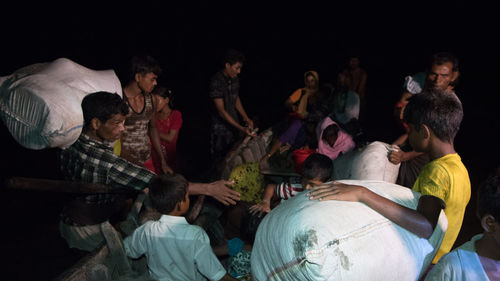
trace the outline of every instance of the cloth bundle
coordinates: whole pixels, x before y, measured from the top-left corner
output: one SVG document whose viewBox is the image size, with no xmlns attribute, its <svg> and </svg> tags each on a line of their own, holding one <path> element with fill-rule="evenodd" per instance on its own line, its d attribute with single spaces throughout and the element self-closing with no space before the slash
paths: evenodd
<svg viewBox="0 0 500 281">
<path fill-rule="evenodd" d="M 283 202 L 264 217 L 258 228 L 251 256 L 252 274 L 254 280 L 371 280 L 397 281 L 406 280 L 417 280 L 431 262 L 437 251 L 447 228 L 447 218 L 442 210 L 436 227 L 430 239 L 421 238 L 395 224 L 362 203 L 354 202 L 309 200 L 305 192 Z M 381 181 L 345 180 L 340 182 L 365 186 L 376 193 L 414 210 L 417 206 L 420 194 L 401 186 Z"/>
<path fill-rule="evenodd" d="M 23 146 L 30 149 L 41 149 L 51 147 L 66 148 L 76 141 L 81 132 L 83 124 L 83 115 L 81 107 L 81 101 L 89 93 L 100 91 L 106 91 L 122 95 L 121 83 L 113 70 L 92 70 L 65 58 L 60 58 L 52 62 L 34 64 L 21 68 L 8 76 L 0 77 L 0 117 L 16 141 Z"/>
</svg>

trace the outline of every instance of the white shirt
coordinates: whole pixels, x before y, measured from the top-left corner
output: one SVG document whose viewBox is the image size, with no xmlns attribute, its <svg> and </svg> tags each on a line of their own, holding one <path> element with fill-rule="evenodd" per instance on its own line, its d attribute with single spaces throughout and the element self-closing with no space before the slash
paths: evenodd
<svg viewBox="0 0 500 281">
<path fill-rule="evenodd" d="M 475 242 L 482 237 L 482 233 L 474 236 L 471 240 L 465 243 L 456 249 L 443 256 L 427 275 L 425 279 L 427 281 L 464 281 L 468 280 L 475 281 L 488 281 L 490 280 L 485 272 L 475 249 Z"/>
<path fill-rule="evenodd" d="M 184 217 L 164 215 L 157 221 L 149 221 L 134 231 L 132 235 L 128 236 L 124 241 L 124 245 L 127 255 L 133 258 L 137 258 L 144 254 L 147 256 L 148 265 L 150 274 L 156 280 L 167 280 L 171 281 L 176 280 L 183 281 L 190 280 L 219 280 L 226 274 L 226 270 L 222 266 L 212 250 L 208 236 L 204 230 L 198 226 L 189 224 Z"/>
</svg>

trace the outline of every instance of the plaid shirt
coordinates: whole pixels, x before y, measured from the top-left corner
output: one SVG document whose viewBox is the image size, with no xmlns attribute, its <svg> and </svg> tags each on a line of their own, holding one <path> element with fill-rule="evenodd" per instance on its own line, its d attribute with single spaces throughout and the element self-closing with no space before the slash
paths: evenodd
<svg viewBox="0 0 500 281">
<path fill-rule="evenodd" d="M 82 133 L 77 141 L 68 148 L 62 151 L 60 155 L 61 165 L 61 170 L 65 178 L 72 181 L 106 184 L 112 188 L 124 188 L 132 190 L 141 190 L 145 188 L 155 174 L 144 168 L 131 163 L 113 153 L 113 148 L 107 143 L 95 140 Z M 85 196 L 85 202 L 91 204 L 106 204 L 115 201 L 116 194 L 96 194 Z"/>
</svg>

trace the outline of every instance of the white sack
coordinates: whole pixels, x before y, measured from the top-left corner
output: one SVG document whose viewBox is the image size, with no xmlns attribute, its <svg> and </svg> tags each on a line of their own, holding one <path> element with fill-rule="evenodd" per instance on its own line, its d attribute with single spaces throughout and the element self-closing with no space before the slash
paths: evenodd
<svg viewBox="0 0 500 281">
<path fill-rule="evenodd" d="M 305 192 L 288 200 L 284 201 L 264 217 L 258 228 L 251 256 L 252 274 L 255 280 L 301 280 L 323 280 L 374 281 L 378 280 L 391 281 L 417 280 L 419 276 L 431 262 L 437 251 L 447 228 L 447 218 L 442 210 L 437 226 L 429 240 L 421 238 L 395 224 L 362 203 L 354 202 L 309 200 Z M 340 182 L 362 185 L 382 196 L 415 210 L 421 195 L 405 187 L 381 181 L 366 181 L 344 180 Z"/>
<path fill-rule="evenodd" d="M 360 149 L 355 149 L 339 157 L 334 160 L 334 171 L 333 178 L 334 180 L 343 179 L 368 180 L 379 180 L 394 183 L 396 182 L 398 175 L 400 164 L 395 165 L 389 161 L 388 157 L 390 150 L 390 145 L 379 141 L 375 141 Z"/>
<path fill-rule="evenodd" d="M 61 58 L 52 62 L 34 64 L 20 69 L 8 76 L 0 77 L 0 117 L 16 141 L 24 147 L 32 149 L 41 149 L 49 147 L 57 147 L 64 148 L 70 146 L 80 135 L 83 123 L 83 115 L 81 107 L 81 101 L 89 93 L 100 91 L 106 91 L 122 95 L 122 88 L 118 78 L 113 70 L 102 70 L 98 71 L 89 69 L 65 58 Z"/>
</svg>

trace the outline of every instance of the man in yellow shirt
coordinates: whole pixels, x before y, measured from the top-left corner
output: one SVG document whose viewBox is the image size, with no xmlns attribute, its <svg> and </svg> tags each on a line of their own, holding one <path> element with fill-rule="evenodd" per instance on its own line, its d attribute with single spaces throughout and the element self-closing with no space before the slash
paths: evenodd
<svg viewBox="0 0 500 281">
<path fill-rule="evenodd" d="M 468 173 L 459 156 L 454 149 L 453 141 L 459 128 L 463 115 L 462 105 L 456 98 L 438 89 L 430 89 L 412 97 L 404 112 L 405 121 L 409 124 L 409 142 L 416 151 L 428 153 L 431 161 L 423 168 L 414 185 L 413 190 L 422 193 L 415 211 L 376 194 L 362 186 L 334 183 L 330 186 L 313 188 L 309 194 L 310 199 L 352 201 L 361 202 L 378 212 L 393 222 L 421 237 L 428 239 L 432 234 L 437 223 L 442 208 L 448 219 L 448 227 L 441 245 L 433 262 L 436 263 L 443 254 L 449 252 L 459 233 L 463 220 L 465 209 L 470 199 L 471 189 Z"/>
</svg>

